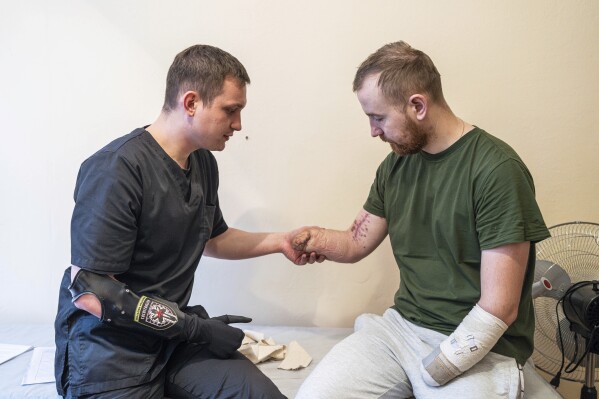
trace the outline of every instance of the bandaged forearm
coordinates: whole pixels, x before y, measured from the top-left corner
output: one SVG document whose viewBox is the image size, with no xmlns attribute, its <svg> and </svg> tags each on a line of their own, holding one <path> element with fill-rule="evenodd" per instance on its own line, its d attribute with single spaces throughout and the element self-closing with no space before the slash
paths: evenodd
<svg viewBox="0 0 599 399">
<path fill-rule="evenodd" d="M 502 320 L 487 312 L 477 304 L 463 320 L 454 332 L 426 357 L 422 360 L 421 370 L 424 381 L 431 386 L 439 386 L 443 385 L 472 367 L 486 356 L 508 327 Z"/>
</svg>

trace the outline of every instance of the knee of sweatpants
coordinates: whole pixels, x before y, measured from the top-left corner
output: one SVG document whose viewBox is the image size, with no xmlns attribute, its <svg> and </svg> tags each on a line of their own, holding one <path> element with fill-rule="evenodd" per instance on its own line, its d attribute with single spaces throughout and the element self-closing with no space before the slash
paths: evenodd
<svg viewBox="0 0 599 399">
<path fill-rule="evenodd" d="M 382 318 L 381 316 L 374 314 L 369 313 L 365 313 L 360 315 L 355 319 L 354 326 L 354 331 L 358 331 L 368 326 L 378 324 Z"/>
<path fill-rule="evenodd" d="M 364 313 L 358 316 L 354 322 L 354 333 L 364 329 L 371 329 L 377 334 L 388 330 L 390 325 L 384 316 L 372 313 Z"/>
</svg>

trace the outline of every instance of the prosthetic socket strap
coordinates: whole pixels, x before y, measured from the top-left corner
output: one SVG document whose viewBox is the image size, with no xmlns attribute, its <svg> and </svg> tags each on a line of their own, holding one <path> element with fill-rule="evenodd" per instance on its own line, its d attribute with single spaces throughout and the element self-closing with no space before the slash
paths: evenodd
<svg viewBox="0 0 599 399">
<path fill-rule="evenodd" d="M 69 289 L 73 297 L 73 302 L 85 294 L 91 294 L 97 297 L 101 303 L 102 313 L 100 320 L 105 323 L 148 333 L 169 339 L 178 338 L 187 339 L 186 322 L 186 316 L 175 303 L 162 299 L 145 296 L 139 296 L 133 292 L 124 284 L 108 276 L 94 273 L 81 268 L 76 275 Z"/>
<path fill-rule="evenodd" d="M 443 385 L 472 367 L 486 356 L 508 327 L 502 320 L 487 312 L 477 304 L 473 308 L 454 332 L 427 356 L 423 359 L 420 367 L 424 381 L 431 386 L 438 386 Z"/>
</svg>

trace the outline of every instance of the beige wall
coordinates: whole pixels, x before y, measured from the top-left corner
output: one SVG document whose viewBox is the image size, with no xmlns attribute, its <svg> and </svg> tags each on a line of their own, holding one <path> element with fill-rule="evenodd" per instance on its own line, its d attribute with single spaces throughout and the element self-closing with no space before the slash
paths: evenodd
<svg viewBox="0 0 599 399">
<path fill-rule="evenodd" d="M 287 230 L 307 223 L 346 229 L 364 202 L 375 171 L 389 148 L 369 136 L 368 124 L 350 87 L 355 69 L 366 56 L 387 42 L 403 39 L 430 54 L 441 72 L 447 100 L 458 115 L 510 143 L 528 164 L 537 184 L 538 200 L 548 225 L 575 220 L 599 222 L 599 186 L 597 180 L 599 145 L 599 1 L 538 0 L 528 1 L 301 1 L 52 1 L 36 1 L 3 3 L 0 19 L 0 114 L 2 123 L 0 221 L 0 265 L 5 286 L 0 291 L 0 312 L 5 320 L 50 322 L 54 317 L 57 288 L 63 267 L 69 263 L 69 225 L 75 176 L 81 161 L 110 140 L 154 119 L 161 105 L 166 71 L 175 53 L 194 43 L 209 43 L 230 51 L 245 64 L 253 81 L 248 91 L 249 104 L 243 115 L 243 128 L 218 156 L 221 173 L 221 202 L 229 225 L 249 230 Z M 213 314 L 226 312 L 253 316 L 256 323 L 331 326 L 349 326 L 361 312 L 380 312 L 390 305 L 399 278 L 387 241 L 372 256 L 354 265 L 327 264 L 296 268 L 278 255 L 241 262 L 201 260 L 192 301 L 204 304 Z"/>
</svg>

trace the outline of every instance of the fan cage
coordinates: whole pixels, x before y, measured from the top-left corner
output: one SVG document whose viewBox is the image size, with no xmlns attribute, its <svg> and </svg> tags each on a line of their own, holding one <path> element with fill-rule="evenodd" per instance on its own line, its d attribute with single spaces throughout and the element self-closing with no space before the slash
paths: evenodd
<svg viewBox="0 0 599 399">
<path fill-rule="evenodd" d="M 599 280 L 599 224 L 584 222 L 573 222 L 556 225 L 550 228 L 550 237 L 536 244 L 536 259 L 554 262 L 563 268 L 570 277 L 572 284 L 582 281 L 588 281 Z M 561 304 L 555 308 L 559 300 L 549 297 L 539 297 L 533 300 L 535 315 L 535 346 L 532 358 L 537 368 L 551 375 L 555 375 L 560 369 L 562 361 L 562 353 L 560 349 L 558 330 L 558 319 L 562 332 L 562 339 L 565 356 L 564 370 L 572 360 L 577 361 L 586 343 L 581 336 L 576 343 L 574 335 L 569 329 L 569 323 L 565 317 Z M 562 370 L 562 378 L 572 381 L 585 382 L 585 364 L 584 359 L 578 368 L 569 373 Z M 595 362 L 595 379 L 599 379 L 599 354 Z M 578 358 L 571 359 L 577 351 Z"/>
</svg>

